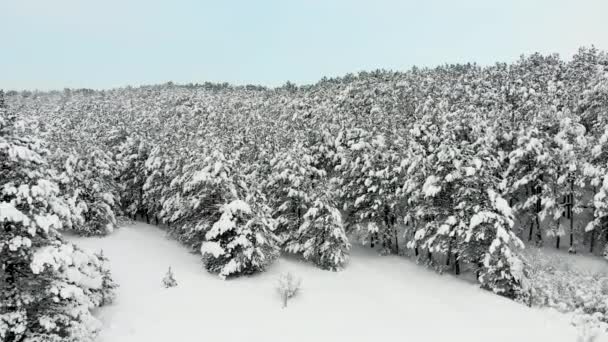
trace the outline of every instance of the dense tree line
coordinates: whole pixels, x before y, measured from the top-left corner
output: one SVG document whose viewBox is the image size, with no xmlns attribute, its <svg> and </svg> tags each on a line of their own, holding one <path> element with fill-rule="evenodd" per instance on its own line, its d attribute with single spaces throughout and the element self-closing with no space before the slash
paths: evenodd
<svg viewBox="0 0 608 342">
<path fill-rule="evenodd" d="M 608 55 L 593 48 L 583 48 L 568 62 L 555 55 L 532 54 L 513 63 L 482 67 L 472 64 L 410 69 L 406 72 L 375 71 L 322 80 L 315 85 L 272 88 L 207 83 L 182 86 L 170 84 L 98 91 L 82 89 L 57 92 L 11 92 L 7 97 L 7 106 L 23 120 L 29 133 L 48 143 L 53 168 L 63 173 L 60 185 L 73 207 L 87 219 L 71 225 L 71 229 L 85 235 L 109 233 L 116 226 L 116 215 L 136 215 L 165 224 L 171 235 L 202 255 L 207 269 L 224 277 L 261 271 L 282 252 L 298 254 L 322 268 L 336 270 L 346 266 L 351 245 L 356 240 L 379 248 L 384 253 L 409 254 L 439 271 L 474 272 L 481 286 L 511 298 L 526 297 L 527 262 L 520 252 L 526 241 L 540 245 L 550 238 L 559 247 L 565 236 L 571 253 L 583 247 L 595 252 L 605 247 L 608 234 Z"/>
<path fill-rule="evenodd" d="M 8 342 L 27 341 L 92 341 L 102 325 L 92 315 L 91 310 L 112 301 L 114 285 L 106 265 L 105 257 L 88 253 L 61 238 L 60 230 L 70 228 L 95 227 L 99 220 L 108 221 L 108 216 L 85 217 L 90 213 L 97 213 L 97 208 L 86 209 L 85 204 L 80 199 L 84 193 L 72 193 L 64 189 L 71 172 L 59 174 L 49 163 L 49 152 L 42 141 L 31 136 L 25 128 L 24 123 L 6 109 L 4 94 L 0 91 L 0 340 Z"/>
</svg>

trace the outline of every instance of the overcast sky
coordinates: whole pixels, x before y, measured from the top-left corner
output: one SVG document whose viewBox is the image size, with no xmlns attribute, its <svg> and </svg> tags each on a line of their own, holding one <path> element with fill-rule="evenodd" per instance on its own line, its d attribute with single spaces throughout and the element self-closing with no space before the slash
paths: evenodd
<svg viewBox="0 0 608 342">
<path fill-rule="evenodd" d="M 173 81 L 179 83 L 215 81 L 245 84 L 281 85 L 288 80 L 299 84 L 312 83 L 323 77 L 379 68 L 402 70 L 415 66 L 432 66 L 443 63 L 474 62 L 482 64 L 513 60 L 523 53 L 538 51 L 544 53 L 556 52 L 567 58 L 583 45 L 608 50 L 608 0 L 436 0 L 432 1 L 412 0 L 308 0 L 241 0 L 171 0 L 0 0 L 0 89 L 24 89 L 103 88 Z"/>
</svg>

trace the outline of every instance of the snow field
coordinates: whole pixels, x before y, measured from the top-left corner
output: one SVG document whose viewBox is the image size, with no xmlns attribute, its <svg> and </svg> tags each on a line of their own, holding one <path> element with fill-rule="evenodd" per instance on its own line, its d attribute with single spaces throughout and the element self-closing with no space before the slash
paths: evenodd
<svg viewBox="0 0 608 342">
<path fill-rule="evenodd" d="M 533 309 L 493 294 L 450 275 L 439 275 L 399 256 L 378 256 L 374 250 L 353 246 L 350 264 L 341 272 L 324 271 L 292 257 L 282 257 L 264 273 L 225 281 L 205 271 L 198 254 L 189 253 L 183 246 L 165 236 L 165 232 L 151 225 L 137 223 L 125 227 L 104 238 L 69 238 L 84 248 L 103 251 L 110 260 L 113 277 L 120 284 L 115 302 L 96 312 L 104 325 L 99 342 L 140 342 L 205 340 L 215 341 L 371 341 L 386 337 L 412 341 L 441 341 L 494 342 L 533 341 L 576 342 L 577 330 L 570 325 L 570 317 L 551 310 Z M 302 279 L 301 289 L 284 310 L 276 288 L 279 274 L 290 271 Z M 170 265 L 179 286 L 168 289 L 161 287 L 161 280 Z"/>
</svg>

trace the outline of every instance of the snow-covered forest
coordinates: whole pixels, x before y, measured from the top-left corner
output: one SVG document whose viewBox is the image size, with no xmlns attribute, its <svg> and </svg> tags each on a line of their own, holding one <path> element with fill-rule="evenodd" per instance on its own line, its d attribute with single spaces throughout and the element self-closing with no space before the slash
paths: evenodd
<svg viewBox="0 0 608 342">
<path fill-rule="evenodd" d="M 348 270 L 351 250 L 372 250 L 392 260 L 402 258 L 441 275 L 442 281 L 475 281 L 481 289 L 512 300 L 522 307 L 550 308 L 571 316 L 582 332 L 605 330 L 608 319 L 608 269 L 590 272 L 575 267 L 561 268 L 553 250 L 561 250 L 569 260 L 608 258 L 608 54 L 593 48 L 582 48 L 568 61 L 556 55 L 531 54 L 515 62 L 483 66 L 469 64 L 410 69 L 404 72 L 374 71 L 321 80 L 313 85 L 300 86 L 290 83 L 277 88 L 223 84 L 168 84 L 103 90 L 79 89 L 46 92 L 5 90 L 0 96 L 0 341 L 93 341 L 102 326 L 93 313 L 97 307 L 112 303 L 117 286 L 111 275 L 113 259 L 81 249 L 73 241 L 95 245 L 95 237 L 120 233 L 123 223 L 136 220 L 159 226 L 184 248 L 197 254 L 202 267 L 228 284 L 236 278 L 266 272 L 281 255 L 301 259 L 331 273 Z M 158 265 L 159 285 L 167 265 Z M 405 282 L 401 268 L 390 269 Z"/>
</svg>

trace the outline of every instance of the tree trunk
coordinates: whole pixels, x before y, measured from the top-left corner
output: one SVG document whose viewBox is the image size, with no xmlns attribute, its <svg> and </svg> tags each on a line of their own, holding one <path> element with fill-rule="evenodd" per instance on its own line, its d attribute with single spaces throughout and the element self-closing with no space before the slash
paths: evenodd
<svg viewBox="0 0 608 342">
<path fill-rule="evenodd" d="M 450 239 L 449 243 L 448 244 L 448 250 L 446 256 L 446 266 L 449 266 L 450 264 L 450 259 L 452 252 L 452 240 L 454 239 Z"/>
<path fill-rule="evenodd" d="M 540 246 L 541 244 L 542 246 L 542 234 L 540 225 L 540 221 L 539 214 L 542 209 L 542 204 L 541 200 L 540 195 L 542 192 L 541 186 L 537 186 L 536 191 L 537 199 L 536 204 L 536 208 L 535 219 L 537 231 L 536 232 L 536 244 Z M 541 175 L 541 179 L 542 181 L 542 177 Z"/>
<path fill-rule="evenodd" d="M 394 233 L 395 245 L 395 254 L 399 255 L 399 250 L 398 231 L 396 223 L 396 217 L 393 215 L 391 215 L 391 225 Z"/>
<path fill-rule="evenodd" d="M 398 233 L 396 227 L 394 227 L 394 231 L 395 249 L 395 254 L 399 255 L 399 250 Z"/>
<path fill-rule="evenodd" d="M 570 183 L 571 186 L 570 189 L 569 213 L 570 217 L 570 247 L 569 252 L 574 253 L 575 253 L 573 243 L 573 225 L 574 219 L 573 215 L 574 197 L 574 180 L 572 179 Z"/>
<path fill-rule="evenodd" d="M 387 248 L 387 239 L 386 232 L 383 232 L 382 237 L 382 247 L 385 251 Z"/>
<path fill-rule="evenodd" d="M 535 220 L 536 220 L 537 231 L 536 232 L 536 241 L 535 241 L 538 246 L 542 245 L 542 235 L 540 227 L 540 220 L 537 213 Z"/>
<path fill-rule="evenodd" d="M 460 254 L 456 253 L 455 254 L 454 262 L 455 270 L 454 270 L 456 275 L 459 275 L 460 273 L 459 255 Z"/>
<path fill-rule="evenodd" d="M 560 247 L 560 237 L 558 234 L 556 237 L 556 249 L 559 249 Z"/>
<path fill-rule="evenodd" d="M 590 248 L 589 252 L 592 253 L 593 253 L 595 240 L 595 229 L 591 231 L 590 240 Z"/>
</svg>

